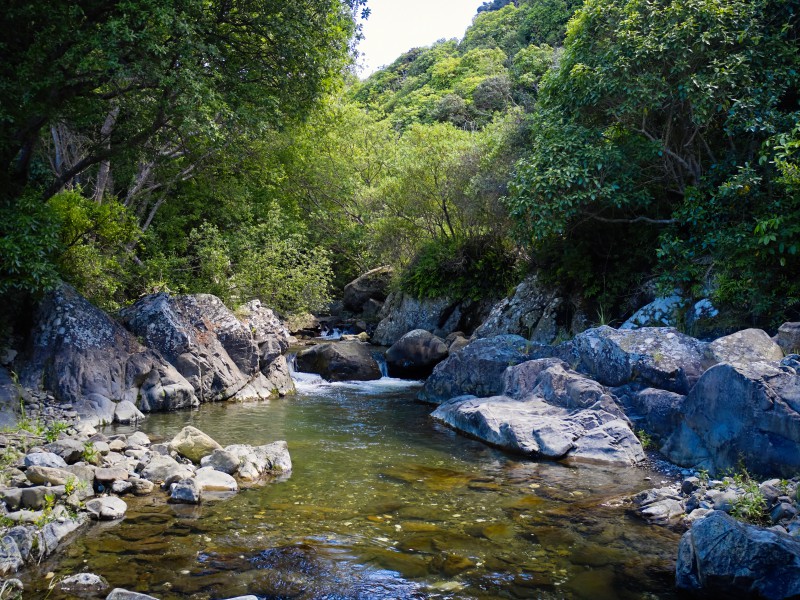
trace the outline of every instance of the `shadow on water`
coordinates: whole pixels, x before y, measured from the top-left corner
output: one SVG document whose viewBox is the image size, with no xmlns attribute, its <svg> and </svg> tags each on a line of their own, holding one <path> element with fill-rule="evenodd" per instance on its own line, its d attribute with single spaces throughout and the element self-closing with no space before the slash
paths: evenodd
<svg viewBox="0 0 800 600">
<path fill-rule="evenodd" d="M 153 438 L 168 438 L 190 423 L 226 445 L 234 443 L 260 444 L 287 439 L 295 467 L 291 478 L 250 488 L 227 500 L 194 506 L 164 505 L 162 496 L 129 499 L 129 512 L 123 522 L 96 526 L 30 575 L 27 588 L 42 598 L 48 593 L 40 578 L 49 570 L 58 577 L 81 571 L 100 573 L 114 586 L 146 592 L 164 600 L 226 598 L 247 594 L 270 599 L 367 599 L 466 598 L 674 599 L 673 576 L 678 534 L 646 525 L 626 515 L 620 498 L 652 485 L 662 475 L 634 468 L 535 462 L 508 455 L 460 436 L 430 420 L 431 407 L 414 401 L 418 384 L 385 378 L 376 382 L 329 384 L 311 378 L 300 382 L 297 396 L 265 403 L 208 405 L 197 411 L 150 415 L 141 428 Z M 54 589 L 49 598 L 66 598 Z"/>
</svg>

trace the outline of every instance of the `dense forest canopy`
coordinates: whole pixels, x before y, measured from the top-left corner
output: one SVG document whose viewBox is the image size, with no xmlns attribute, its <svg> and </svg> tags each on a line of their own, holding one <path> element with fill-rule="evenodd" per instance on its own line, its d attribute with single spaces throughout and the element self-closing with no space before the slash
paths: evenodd
<svg viewBox="0 0 800 600">
<path fill-rule="evenodd" d="M 0 147 L 3 198 L 0 207 L 0 295 L 36 294 L 61 276 L 106 307 L 115 307 L 151 290 L 211 291 L 233 305 L 257 297 L 282 311 L 321 310 L 347 281 L 378 264 L 394 264 L 400 287 L 418 296 L 499 297 L 531 270 L 582 303 L 585 311 L 621 318 L 634 309 L 629 298 L 650 282 L 693 299 L 709 297 L 737 321 L 769 327 L 798 314 L 800 303 L 800 75 L 798 3 L 779 0 L 529 0 L 484 2 L 463 37 L 410 50 L 362 82 L 350 70 L 360 1 L 311 0 L 290 4 L 266 1 L 156 3 L 134 0 L 127 2 L 12 2 L 2 18 L 6 29 L 20 34 L 2 41 Z"/>
</svg>

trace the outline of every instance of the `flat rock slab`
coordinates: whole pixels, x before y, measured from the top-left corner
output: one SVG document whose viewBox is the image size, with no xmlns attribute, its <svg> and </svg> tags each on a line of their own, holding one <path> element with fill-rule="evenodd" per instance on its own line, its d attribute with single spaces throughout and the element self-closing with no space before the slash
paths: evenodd
<svg viewBox="0 0 800 600">
<path fill-rule="evenodd" d="M 127 504 L 120 498 L 113 496 L 92 499 L 85 504 L 88 513 L 93 519 L 105 521 L 121 519 L 127 510 Z"/>
</svg>

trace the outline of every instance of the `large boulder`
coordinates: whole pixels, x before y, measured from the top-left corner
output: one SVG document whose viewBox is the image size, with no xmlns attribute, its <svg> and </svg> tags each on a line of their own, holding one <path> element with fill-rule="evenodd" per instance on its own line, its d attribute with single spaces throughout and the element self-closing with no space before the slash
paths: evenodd
<svg viewBox="0 0 800 600">
<path fill-rule="evenodd" d="M 466 395 L 485 397 L 497 395 L 503 390 L 503 373 L 509 367 L 532 359 L 551 356 L 553 351 L 551 347 L 532 343 L 518 335 L 503 335 L 490 338 L 484 338 L 475 340 L 437 365 L 418 396 L 423 401 L 438 404 L 455 397 Z"/>
<path fill-rule="evenodd" d="M 477 338 L 485 338 L 505 334 L 515 334 L 540 343 L 551 343 L 558 333 L 558 326 L 556 322 L 556 314 L 563 301 L 555 291 L 544 288 L 535 275 L 527 278 L 517 286 L 512 296 L 504 299 L 494 305 L 488 317 L 475 331 L 473 335 Z"/>
<path fill-rule="evenodd" d="M 661 296 L 637 310 L 627 321 L 620 326 L 620 329 L 634 329 L 642 327 L 673 327 L 677 324 L 679 316 L 685 309 L 688 303 L 686 299 L 677 294 L 669 296 Z"/>
<path fill-rule="evenodd" d="M 362 313 L 371 300 L 382 302 L 387 298 L 389 285 L 391 281 L 393 270 L 391 266 L 383 266 L 368 271 L 346 285 L 344 289 L 343 302 L 344 308 L 355 313 Z"/>
<path fill-rule="evenodd" d="M 433 413 L 434 418 L 460 431 L 504 449 L 538 458 L 588 460 L 624 464 L 634 464 L 644 459 L 644 452 L 627 419 L 610 395 L 598 384 L 569 369 L 565 363 L 557 359 L 531 360 L 506 369 L 504 395 L 485 398 L 466 396 L 455 398 L 440 405 Z"/>
<path fill-rule="evenodd" d="M 294 391 L 294 386 L 289 370 L 285 355 L 289 347 L 290 334 L 281 321 L 272 310 L 262 305 L 258 299 L 249 302 L 240 308 L 237 313 L 241 321 L 250 332 L 259 352 L 259 367 L 262 373 L 281 395 Z"/>
<path fill-rule="evenodd" d="M 746 365 L 718 364 L 706 371 L 688 395 L 683 405 L 683 419 L 679 427 L 667 440 L 662 450 L 669 459 L 681 465 L 700 467 L 716 473 L 737 468 L 742 465 L 752 472 L 771 475 L 790 477 L 800 471 L 800 376 L 791 368 L 774 363 L 757 362 Z"/>
<path fill-rule="evenodd" d="M 441 336 L 445 336 L 451 332 L 456 330 L 461 316 L 458 304 L 446 298 L 416 299 L 407 294 L 400 292 L 394 292 L 388 298 L 379 315 L 381 320 L 371 338 L 372 344 L 390 346 L 399 340 L 405 334 L 416 329 L 425 329 Z"/>
<path fill-rule="evenodd" d="M 423 329 L 416 329 L 406 334 L 388 349 L 385 356 L 389 375 L 395 377 L 424 378 L 428 376 L 436 365 L 448 356 L 448 347 L 442 339 Z"/>
<path fill-rule="evenodd" d="M 758 361 L 780 361 L 783 357 L 783 352 L 780 346 L 774 342 L 770 336 L 763 330 L 751 328 L 744 330 L 719 338 L 708 344 L 707 351 L 715 362 L 746 365 Z"/>
<path fill-rule="evenodd" d="M 217 297 L 207 294 L 176 296 L 161 293 L 144 297 L 120 313 L 126 326 L 149 346 L 156 349 L 190 382 L 201 402 L 253 398 L 268 398 L 277 392 L 278 387 L 263 376 L 260 360 L 260 349 L 250 328 L 239 320 Z"/>
<path fill-rule="evenodd" d="M 43 388 L 52 392 L 58 401 L 71 403 L 85 420 L 110 422 L 114 420 L 115 404 L 126 399 L 143 411 L 168 410 L 196 406 L 198 402 L 191 385 L 162 355 L 141 345 L 137 339 L 102 311 L 92 305 L 68 285 L 62 284 L 45 298 L 38 308 L 29 357 L 22 371 L 21 380 L 25 386 L 35 389 Z"/>
<path fill-rule="evenodd" d="M 784 534 L 739 522 L 724 512 L 714 511 L 696 522 L 681 538 L 676 567 L 676 584 L 679 589 L 702 593 L 703 597 L 736 598 L 759 598 L 767 600 L 786 600 L 800 597 L 800 541 Z"/>
<path fill-rule="evenodd" d="M 686 396 L 665 390 L 654 388 L 643 388 L 635 384 L 614 390 L 614 394 L 625 411 L 626 415 L 633 421 L 635 427 L 664 440 L 678 428 L 683 420 L 683 408 Z"/>
<path fill-rule="evenodd" d="M 346 341 L 318 345 L 299 353 L 296 358 L 296 366 L 298 370 L 318 374 L 328 381 L 337 381 L 358 380 L 363 381 L 381 379 L 380 367 L 372 355 L 370 345 L 357 341 Z"/>
<path fill-rule="evenodd" d="M 216 450 L 222 449 L 222 446 L 209 436 L 200 430 L 192 426 L 185 426 L 169 443 L 170 448 L 195 463 L 199 464 L 202 458 L 213 453 Z"/>
<path fill-rule="evenodd" d="M 772 340 L 779 345 L 786 355 L 800 353 L 800 322 L 787 322 L 780 326 L 776 335 Z"/>
<path fill-rule="evenodd" d="M 602 326 L 581 332 L 571 341 L 578 369 L 604 385 L 619 386 L 634 381 L 653 387 L 683 394 L 687 393 L 712 361 L 705 356 L 705 344 L 672 328 L 653 328 L 647 327 L 629 330 L 619 330 L 606 326 Z"/>
</svg>

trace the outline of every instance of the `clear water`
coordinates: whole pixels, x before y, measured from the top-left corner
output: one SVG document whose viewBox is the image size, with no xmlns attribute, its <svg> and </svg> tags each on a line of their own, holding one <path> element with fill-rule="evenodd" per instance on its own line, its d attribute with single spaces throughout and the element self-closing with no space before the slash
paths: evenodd
<svg viewBox="0 0 800 600">
<path fill-rule="evenodd" d="M 169 438 L 186 424 L 195 425 L 224 445 L 235 443 L 261 444 L 287 439 L 294 464 L 292 476 L 243 491 L 230 498 L 193 507 L 165 504 L 163 495 L 129 499 L 129 511 L 123 522 L 98 525 L 26 577 L 31 599 L 48 594 L 43 575 L 51 570 L 57 577 L 83 571 L 101 574 L 114 586 L 148 593 L 162 599 L 214 599 L 249 594 L 268 599 L 569 598 L 590 600 L 676 598 L 672 588 L 678 534 L 645 525 L 626 514 L 620 498 L 655 484 L 664 476 L 641 469 L 534 462 L 497 451 L 436 424 L 428 417 L 432 407 L 415 402 L 416 385 L 389 378 L 370 383 L 326 385 L 313 376 L 304 376 L 295 397 L 264 403 L 207 405 L 196 411 L 151 415 L 140 428 L 155 438 Z M 67 598 L 54 590 L 48 598 Z"/>
</svg>

